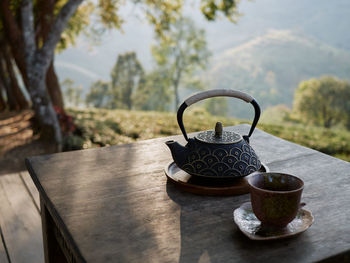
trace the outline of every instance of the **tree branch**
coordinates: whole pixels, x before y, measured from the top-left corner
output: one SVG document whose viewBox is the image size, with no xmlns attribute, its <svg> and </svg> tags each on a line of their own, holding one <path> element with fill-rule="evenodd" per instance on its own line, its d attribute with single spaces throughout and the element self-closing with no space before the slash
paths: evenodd
<svg viewBox="0 0 350 263">
<path fill-rule="evenodd" d="M 61 9 L 54 22 L 53 23 L 42 48 L 39 50 L 38 57 L 39 60 L 44 62 L 44 67 L 48 67 L 51 61 L 56 46 L 59 40 L 63 31 L 66 27 L 69 19 L 74 13 L 83 0 L 69 0 Z M 50 58 L 48 60 L 44 58 Z"/>
<path fill-rule="evenodd" d="M 54 20 L 54 9 L 56 2 L 56 0 L 38 0 L 37 2 L 38 8 L 40 11 L 38 13 L 38 17 L 36 23 L 37 24 L 35 28 L 36 30 L 36 35 L 37 43 L 40 38 L 41 38 L 45 41 L 46 38 L 52 24 Z"/>
<path fill-rule="evenodd" d="M 28 85 L 27 83 L 26 72 L 26 66 L 24 50 L 24 42 L 21 30 L 16 20 L 11 11 L 10 6 L 10 0 L 0 0 L 0 11 L 2 16 L 2 20 L 5 33 L 4 36 L 5 39 L 8 43 L 11 49 L 14 58 L 18 67 L 21 72 L 23 80 L 27 88 Z"/>
<path fill-rule="evenodd" d="M 6 32 L 6 35 L 11 36 L 8 40 L 12 43 L 10 44 L 16 46 L 20 43 L 22 43 L 22 38 L 21 33 L 14 16 L 13 15 L 10 9 L 10 1 L 8 0 L 1 0 L 0 3 L 0 10 L 2 17 L 3 22 L 3 26 Z"/>
<path fill-rule="evenodd" d="M 33 62 L 36 49 L 35 41 L 34 26 L 33 5 L 32 0 L 24 0 L 22 1 L 21 12 L 22 28 L 24 44 L 25 48 L 25 57 L 27 68 L 30 67 Z"/>
</svg>

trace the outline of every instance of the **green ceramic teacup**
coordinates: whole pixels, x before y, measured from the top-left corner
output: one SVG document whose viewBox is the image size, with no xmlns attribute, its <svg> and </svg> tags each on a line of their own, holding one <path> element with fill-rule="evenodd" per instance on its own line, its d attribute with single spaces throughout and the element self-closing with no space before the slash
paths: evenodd
<svg viewBox="0 0 350 263">
<path fill-rule="evenodd" d="M 280 173 L 272 173 L 258 173 L 250 177 L 248 180 L 250 186 L 251 200 L 253 211 L 257 218 L 261 221 L 263 225 L 279 227 L 284 227 L 293 220 L 296 216 L 300 206 L 300 201 L 304 185 L 302 180 L 292 175 Z"/>
</svg>

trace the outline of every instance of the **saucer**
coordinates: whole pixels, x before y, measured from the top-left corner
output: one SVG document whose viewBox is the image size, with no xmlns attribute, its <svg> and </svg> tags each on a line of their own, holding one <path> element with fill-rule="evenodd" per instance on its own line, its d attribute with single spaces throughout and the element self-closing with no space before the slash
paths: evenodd
<svg viewBox="0 0 350 263">
<path fill-rule="evenodd" d="M 247 203 L 242 204 L 239 208 L 235 209 L 233 214 L 234 220 L 239 229 L 249 238 L 253 240 L 267 240 L 280 239 L 289 237 L 300 234 L 308 229 L 312 224 L 314 220 L 313 216 L 311 212 L 305 209 L 301 208 L 298 213 L 295 219 L 291 222 L 284 228 L 267 228 L 261 226 L 261 221 L 258 220 L 252 210 L 251 203 L 247 201 Z"/>
<path fill-rule="evenodd" d="M 167 177 L 168 181 L 175 184 L 179 188 L 185 191 L 200 195 L 221 196 L 240 195 L 249 193 L 249 186 L 247 180 L 249 177 L 257 172 L 255 172 L 245 177 L 241 178 L 224 178 L 207 178 L 194 176 L 189 174 L 178 167 L 175 162 L 171 162 L 163 169 Z M 265 172 L 269 172 L 269 169 L 263 162 L 262 165 L 258 172 Z"/>
</svg>

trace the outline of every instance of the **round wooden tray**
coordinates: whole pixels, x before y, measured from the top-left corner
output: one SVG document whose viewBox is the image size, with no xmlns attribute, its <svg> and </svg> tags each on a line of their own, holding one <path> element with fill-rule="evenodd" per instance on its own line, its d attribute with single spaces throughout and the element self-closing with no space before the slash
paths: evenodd
<svg viewBox="0 0 350 263">
<path fill-rule="evenodd" d="M 201 195 L 222 196 L 239 195 L 249 193 L 249 186 L 247 180 L 247 178 L 257 172 L 255 172 L 245 177 L 237 179 L 218 179 L 202 178 L 195 176 L 193 176 L 180 169 L 173 161 L 166 166 L 164 170 L 167 177 L 169 181 L 173 183 L 181 189 L 188 192 Z M 261 167 L 258 172 L 267 172 L 269 171 L 268 167 L 263 163 Z"/>
</svg>

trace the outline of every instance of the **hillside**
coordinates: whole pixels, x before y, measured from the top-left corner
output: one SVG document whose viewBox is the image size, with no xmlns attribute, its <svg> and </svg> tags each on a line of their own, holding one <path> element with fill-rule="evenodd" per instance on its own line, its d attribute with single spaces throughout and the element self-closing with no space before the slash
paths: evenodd
<svg viewBox="0 0 350 263">
<path fill-rule="evenodd" d="M 318 40 L 290 30 L 270 30 L 265 34 L 257 37 L 237 47 L 227 50 L 222 54 L 214 59 L 206 75 L 209 79 L 211 88 L 227 88 L 238 89 L 247 92 L 255 97 L 260 103 L 263 108 L 274 105 L 281 104 L 285 104 L 291 106 L 293 99 L 294 91 L 301 81 L 326 75 L 333 75 L 342 79 L 349 79 L 350 73 L 350 52 L 338 49 L 323 43 Z M 236 107 L 231 107 L 231 111 L 234 116 L 245 118 L 249 117 L 245 108 L 238 106 Z"/>
<path fill-rule="evenodd" d="M 66 150 L 82 149 L 134 142 L 134 141 L 180 134 L 180 130 L 177 124 L 175 113 L 148 112 L 136 111 L 94 109 L 82 110 L 70 109 L 68 112 L 74 117 L 75 121 L 79 128 L 80 136 L 71 136 L 66 138 Z M 309 147 L 345 160 L 350 161 L 350 132 L 333 129 L 326 129 L 318 127 L 307 127 L 286 122 L 278 124 L 257 124 L 259 128 L 269 133 L 293 142 Z M 190 108 L 186 113 L 184 117 L 184 123 L 188 132 L 192 132 L 213 129 L 217 121 L 221 121 L 226 126 L 236 125 L 242 123 L 251 123 L 246 121 L 236 119 L 213 116 L 198 108 Z"/>
</svg>

